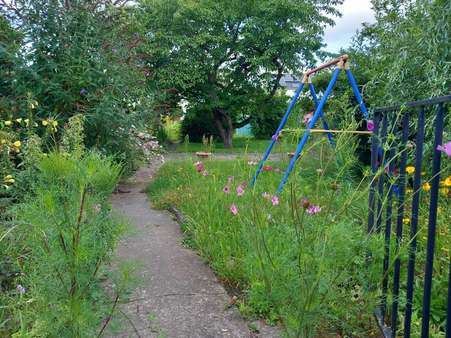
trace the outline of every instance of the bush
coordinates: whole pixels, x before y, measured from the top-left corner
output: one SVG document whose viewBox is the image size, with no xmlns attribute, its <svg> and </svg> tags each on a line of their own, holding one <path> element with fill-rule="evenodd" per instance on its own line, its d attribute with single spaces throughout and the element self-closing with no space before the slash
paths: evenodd
<svg viewBox="0 0 451 338">
<path fill-rule="evenodd" d="M 199 109 L 194 109 L 188 110 L 182 123 L 181 132 L 182 136 L 189 135 L 190 142 L 202 142 L 202 138 L 205 136 L 207 137 L 212 136 L 219 139 L 219 135 L 210 111 L 203 109 Z"/>
<path fill-rule="evenodd" d="M 38 164 L 39 172 L 31 194 L 17 209 L 17 225 L 16 233 L 20 234 L 23 255 L 19 264 L 21 274 L 15 281 L 17 288 L 9 291 L 18 301 L 12 312 L 13 317 L 20 329 L 15 335 L 19 337 L 30 336 L 86 337 L 94 335 L 106 309 L 99 281 L 99 270 L 104 262 L 109 258 L 122 228 L 121 224 L 112 219 L 108 199 L 119 178 L 120 168 L 109 159 L 95 153 L 89 153 L 81 158 L 70 158 L 60 153 L 51 153 Z"/>
<path fill-rule="evenodd" d="M 253 117 L 251 123 L 252 132 L 255 137 L 259 139 L 266 139 L 270 138 L 274 133 L 279 125 L 285 112 L 287 108 L 287 96 L 274 96 L 271 101 L 264 100 L 259 104 L 256 105 L 257 108 L 251 113 Z"/>
<path fill-rule="evenodd" d="M 84 123 L 85 133 L 84 142 L 90 148 L 98 148 L 104 155 L 112 156 L 119 162 L 130 165 L 140 154 L 131 135 L 133 131 L 151 120 L 152 112 L 152 94 L 146 85 L 146 74 L 138 56 L 142 41 L 129 11 L 122 10 L 113 6 L 98 6 L 91 1 L 74 2 L 69 6 L 59 2 L 50 2 L 43 0 L 29 2 L 19 2 L 0 10 L 8 12 L 6 17 L 11 17 L 13 22 L 20 22 L 17 33 L 8 27 L 2 18 L 0 22 L 0 58 L 0 75 L 4 75 L 0 83 L 0 116 L 6 120 L 27 119 L 41 120 L 50 118 L 57 119 L 61 125 L 66 123 L 70 117 L 81 114 L 85 117 Z M 47 130 L 40 125 L 37 132 L 42 138 Z M 14 53 L 14 49 L 26 48 L 28 53 Z M 59 135 L 55 133 L 53 143 L 59 140 Z M 7 44 L 7 53 L 3 53 L 3 44 Z M 16 13 L 21 13 L 20 18 L 13 19 Z M 7 11 L 17 6 L 16 10 Z M 13 60 L 11 55 L 17 55 Z"/>
<path fill-rule="evenodd" d="M 168 141 L 173 144 L 180 142 L 181 138 L 181 131 L 182 125 L 180 121 L 172 119 L 168 116 L 163 119 L 163 126 L 162 128 L 165 135 L 165 141 Z"/>
</svg>

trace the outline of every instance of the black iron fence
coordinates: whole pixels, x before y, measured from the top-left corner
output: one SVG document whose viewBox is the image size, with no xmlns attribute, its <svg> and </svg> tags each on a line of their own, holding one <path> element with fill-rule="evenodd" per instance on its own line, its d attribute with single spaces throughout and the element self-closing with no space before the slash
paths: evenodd
<svg viewBox="0 0 451 338">
<path fill-rule="evenodd" d="M 451 95 L 426 100 L 409 102 L 403 105 L 379 108 L 373 110 L 375 126 L 371 141 L 371 159 L 372 177 L 369 198 L 368 233 L 381 233 L 384 239 L 384 252 L 380 307 L 374 312 L 385 337 L 412 336 L 430 337 L 431 320 L 434 322 L 434 330 L 441 331 L 440 336 L 451 337 L 451 276 L 450 243 L 444 239 L 445 247 L 436 248 L 437 238 L 442 235 L 437 232 L 437 213 L 445 213 L 439 215 L 445 236 L 449 239 L 451 222 L 449 202 L 451 202 L 449 185 L 451 180 L 449 171 L 451 159 L 442 145 L 451 140 L 442 138 L 444 134 L 449 136 L 450 131 L 448 111 L 451 100 Z M 437 260 L 446 271 L 439 271 L 441 278 L 439 287 L 433 289 L 437 272 Z M 438 308 L 431 306 L 431 300 L 440 300 Z M 414 318 L 417 326 L 414 334 L 412 328 Z M 436 312 L 431 314 L 431 309 Z"/>
</svg>

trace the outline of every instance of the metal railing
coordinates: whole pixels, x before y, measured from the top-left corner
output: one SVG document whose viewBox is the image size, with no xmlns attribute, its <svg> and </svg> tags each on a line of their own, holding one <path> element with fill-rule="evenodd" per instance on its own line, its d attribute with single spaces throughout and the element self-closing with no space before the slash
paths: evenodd
<svg viewBox="0 0 451 338">
<path fill-rule="evenodd" d="M 401 105 L 373 109 L 375 127 L 371 140 L 371 161 L 372 177 L 369 195 L 368 233 L 382 233 L 384 240 L 384 252 L 380 307 L 374 312 L 384 337 L 397 337 L 402 330 L 404 337 L 411 337 L 412 315 L 415 300 L 414 293 L 422 292 L 421 327 L 421 337 L 430 337 L 431 297 L 446 297 L 445 293 L 432 295 L 433 269 L 437 231 L 437 215 L 440 199 L 450 196 L 440 196 L 440 178 L 444 161 L 449 161 L 437 147 L 451 140 L 443 140 L 445 122 L 451 100 L 451 95 L 425 100 L 405 103 Z M 448 281 L 445 337 L 451 337 L 451 261 L 450 259 Z M 418 246 L 419 221 L 421 211 L 427 214 L 427 232 L 425 245 Z M 425 166 L 425 157 L 433 163 L 427 163 L 427 168 L 431 171 L 430 180 L 423 182 L 422 173 Z M 401 247 L 405 242 L 408 247 L 408 258 L 403 259 L 400 253 Z M 419 249 L 424 260 L 418 262 Z M 398 319 L 403 308 L 403 323 Z M 402 272 L 403 268 L 408 270 L 404 280 Z M 433 143 L 433 147 L 425 149 L 424 145 Z M 409 231 L 406 235 L 404 226 L 409 226 Z M 401 290 L 406 299 L 400 297 Z M 424 205 L 428 210 L 424 212 Z M 428 129 L 424 128 L 427 122 Z M 420 278 L 419 283 L 414 282 Z M 412 159 L 412 165 L 408 165 Z M 410 192 L 408 197 L 406 191 Z"/>
</svg>

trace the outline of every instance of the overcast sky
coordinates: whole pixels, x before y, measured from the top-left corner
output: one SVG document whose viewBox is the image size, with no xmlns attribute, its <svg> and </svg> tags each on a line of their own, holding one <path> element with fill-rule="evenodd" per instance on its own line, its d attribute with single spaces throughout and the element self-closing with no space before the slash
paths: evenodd
<svg viewBox="0 0 451 338">
<path fill-rule="evenodd" d="M 348 47 L 354 34 L 361 26 L 362 22 L 367 22 L 371 23 L 374 22 L 374 17 L 370 0 L 345 0 L 343 4 L 339 6 L 339 10 L 342 14 L 342 17 L 335 19 L 335 26 L 326 28 L 325 33 L 326 50 L 330 52 L 339 52 L 341 47 Z"/>
</svg>

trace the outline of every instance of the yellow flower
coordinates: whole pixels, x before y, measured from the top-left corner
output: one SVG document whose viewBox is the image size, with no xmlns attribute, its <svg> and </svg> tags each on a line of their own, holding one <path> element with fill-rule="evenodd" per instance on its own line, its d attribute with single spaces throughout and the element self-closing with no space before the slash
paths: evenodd
<svg viewBox="0 0 451 338">
<path fill-rule="evenodd" d="M 21 145 L 21 141 L 17 140 L 19 141 L 15 141 L 13 144 L 16 148 L 20 148 L 22 144 Z"/>
<path fill-rule="evenodd" d="M 430 191 L 431 187 L 429 183 L 427 182 L 423 184 L 423 190 L 426 192 Z"/>
<path fill-rule="evenodd" d="M 48 125 L 48 121 L 47 120 L 43 120 L 42 123 L 43 126 L 47 126 Z"/>
<path fill-rule="evenodd" d="M 407 166 L 409 167 L 406 167 L 406 172 L 409 174 L 413 174 L 415 171 L 415 167 L 411 166 Z"/>
<path fill-rule="evenodd" d="M 421 176 L 423 176 L 427 173 L 423 171 L 422 171 L 421 174 Z"/>
<path fill-rule="evenodd" d="M 11 184 L 15 182 L 15 180 L 12 175 L 9 175 L 5 176 L 3 180 L 5 184 L 6 183 L 10 183 Z"/>
<path fill-rule="evenodd" d="M 56 121 L 52 121 L 52 125 L 53 127 L 57 127 L 58 126 L 58 122 Z"/>
<path fill-rule="evenodd" d="M 449 192 L 449 189 L 447 188 L 441 188 L 440 191 L 441 194 L 445 196 L 447 196 Z"/>
<path fill-rule="evenodd" d="M 410 218 L 405 217 L 404 219 L 403 217 L 403 224 L 407 224 L 406 225 L 410 223 Z"/>
<path fill-rule="evenodd" d="M 446 187 L 450 187 L 451 185 L 451 176 L 449 176 L 443 181 L 443 185 Z"/>
<path fill-rule="evenodd" d="M 21 118 L 17 118 L 16 121 L 18 123 L 22 123 L 23 119 Z"/>
<path fill-rule="evenodd" d="M 413 191 L 413 189 L 411 188 L 407 188 L 406 191 L 406 193 L 412 193 Z"/>
<path fill-rule="evenodd" d="M 8 120 L 4 122 L 5 126 L 11 126 L 12 125 L 12 121 Z"/>
</svg>

